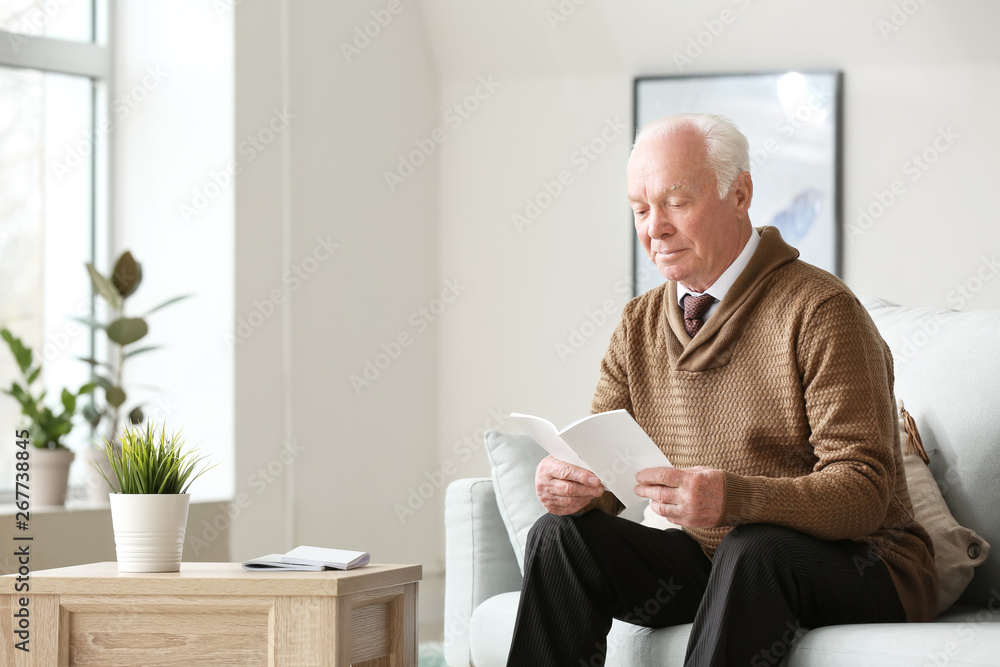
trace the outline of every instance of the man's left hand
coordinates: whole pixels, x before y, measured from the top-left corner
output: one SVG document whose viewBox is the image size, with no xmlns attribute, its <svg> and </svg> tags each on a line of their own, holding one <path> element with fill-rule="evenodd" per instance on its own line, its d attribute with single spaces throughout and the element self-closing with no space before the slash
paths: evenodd
<svg viewBox="0 0 1000 667">
<path fill-rule="evenodd" d="M 724 475 L 720 470 L 699 466 L 685 469 L 669 468 L 651 468 L 640 471 L 636 476 L 637 485 L 634 490 L 637 495 L 651 499 L 651 509 L 676 525 L 694 528 L 716 527 L 722 515 L 724 499 Z"/>
</svg>

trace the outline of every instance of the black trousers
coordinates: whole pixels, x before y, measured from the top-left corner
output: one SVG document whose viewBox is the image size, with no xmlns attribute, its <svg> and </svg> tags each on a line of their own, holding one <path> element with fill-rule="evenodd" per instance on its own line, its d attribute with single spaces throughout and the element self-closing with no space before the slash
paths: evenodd
<svg viewBox="0 0 1000 667">
<path fill-rule="evenodd" d="M 695 541 L 682 531 L 652 529 L 596 510 L 577 517 L 545 515 L 531 528 L 525 559 L 525 575 L 507 667 L 599 667 L 604 665 L 607 634 L 614 618 L 653 629 L 693 622 L 684 665 L 689 667 L 778 666 L 794 640 L 809 628 L 837 624 L 905 621 L 905 614 L 885 564 L 869 556 L 867 546 L 848 540 L 829 542 L 790 529 L 764 524 L 735 527 L 725 538 L 710 561 Z"/>
</svg>

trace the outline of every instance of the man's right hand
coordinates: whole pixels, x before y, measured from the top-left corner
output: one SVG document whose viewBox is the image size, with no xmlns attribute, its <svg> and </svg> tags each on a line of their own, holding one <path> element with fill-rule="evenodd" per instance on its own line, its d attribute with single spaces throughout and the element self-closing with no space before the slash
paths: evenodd
<svg viewBox="0 0 1000 667">
<path fill-rule="evenodd" d="M 603 494 L 604 488 L 599 479 L 590 471 L 548 456 L 540 462 L 536 471 L 535 485 L 538 498 L 548 512 L 557 515 L 569 515 L 580 511 L 594 498 Z"/>
</svg>

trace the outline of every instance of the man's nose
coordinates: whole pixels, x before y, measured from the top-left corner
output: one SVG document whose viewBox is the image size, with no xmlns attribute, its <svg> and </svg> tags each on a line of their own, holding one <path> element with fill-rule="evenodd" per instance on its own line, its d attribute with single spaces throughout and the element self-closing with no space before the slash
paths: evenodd
<svg viewBox="0 0 1000 667">
<path fill-rule="evenodd" d="M 658 207 L 650 210 L 648 221 L 647 233 L 652 238 L 657 238 L 674 233 L 675 229 L 668 211 Z"/>
</svg>

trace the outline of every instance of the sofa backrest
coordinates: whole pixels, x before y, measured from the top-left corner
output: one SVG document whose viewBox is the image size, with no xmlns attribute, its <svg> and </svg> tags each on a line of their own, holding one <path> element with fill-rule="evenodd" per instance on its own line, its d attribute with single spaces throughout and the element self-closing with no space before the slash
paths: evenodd
<svg viewBox="0 0 1000 667">
<path fill-rule="evenodd" d="M 975 531 L 995 548 L 1000 550 L 1000 410 L 1000 310 L 962 312 L 930 307 L 904 307 L 871 297 L 860 297 L 891 350 L 894 358 L 896 398 L 903 401 L 916 422 L 925 448 L 930 456 L 930 467 L 950 510 L 959 523 Z M 960 601 L 981 606 L 995 596 L 1000 601 L 1000 555 L 999 550 L 976 569 L 976 574 Z"/>
</svg>

